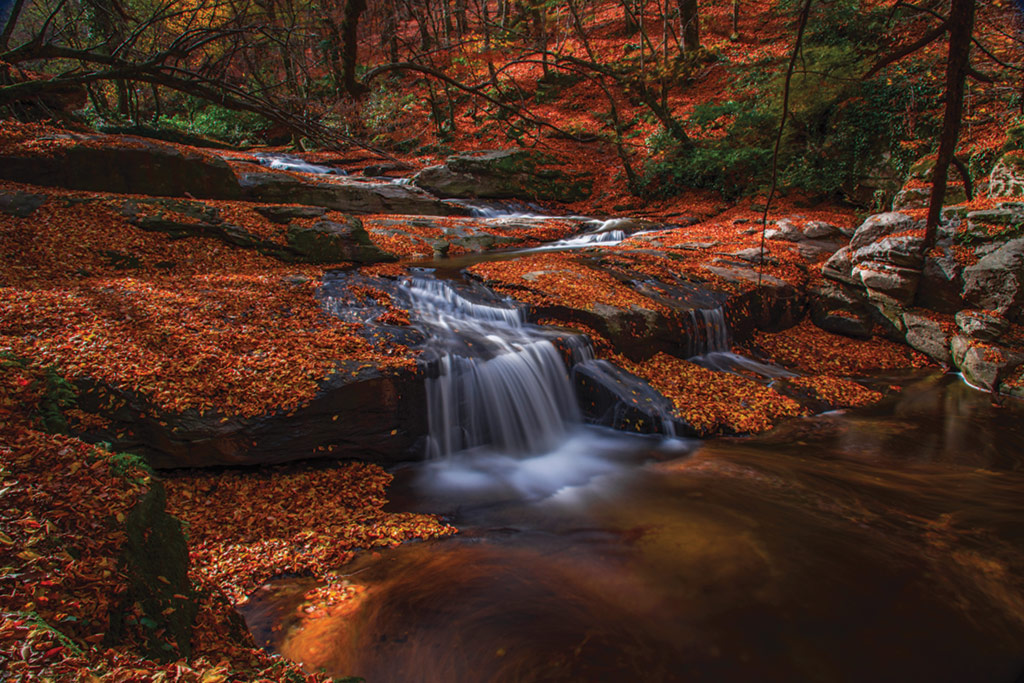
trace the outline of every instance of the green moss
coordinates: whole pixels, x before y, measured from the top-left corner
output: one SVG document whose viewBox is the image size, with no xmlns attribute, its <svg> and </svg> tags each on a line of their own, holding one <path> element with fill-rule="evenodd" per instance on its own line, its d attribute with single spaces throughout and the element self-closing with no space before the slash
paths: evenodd
<svg viewBox="0 0 1024 683">
<path fill-rule="evenodd" d="M 129 578 L 129 588 L 121 603 L 112 611 L 107 640 L 112 643 L 122 641 L 132 629 L 143 633 L 147 656 L 164 661 L 190 656 L 192 628 L 199 607 L 188 577 L 188 550 L 180 522 L 165 511 L 166 493 L 162 484 L 153 481 L 148 492 L 132 509 L 125 523 L 127 542 L 120 560 Z"/>
</svg>

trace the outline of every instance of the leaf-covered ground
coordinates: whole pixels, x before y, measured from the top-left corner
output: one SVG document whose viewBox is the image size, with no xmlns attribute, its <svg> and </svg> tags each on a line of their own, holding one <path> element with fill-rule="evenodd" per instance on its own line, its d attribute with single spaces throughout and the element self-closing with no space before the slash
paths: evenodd
<svg viewBox="0 0 1024 683">
<path fill-rule="evenodd" d="M 181 473 L 162 483 L 138 459 L 43 430 L 60 425 L 60 407 L 70 389 L 57 375 L 10 357 L 0 360 L 0 652 L 8 680 L 28 682 L 76 680 L 118 682 L 159 680 L 204 683 L 228 681 L 324 681 L 256 648 L 232 606 L 271 575 L 294 571 L 328 581 L 320 600 L 338 599 L 332 574 L 359 548 L 390 546 L 408 539 L 441 536 L 454 531 L 433 516 L 382 512 L 389 475 L 376 466 L 357 464 L 329 466 L 307 471 L 269 470 L 235 474 Z M 167 486 L 169 509 L 187 523 L 191 584 L 161 601 L 158 615 L 145 611 L 133 586 L 137 578 L 125 560 L 132 512 L 155 486 Z M 172 620 L 176 611 L 196 611 L 187 655 L 161 619 Z M 155 646 L 162 657 L 148 656 Z"/>
<path fill-rule="evenodd" d="M 245 416 L 295 408 L 314 397 L 322 380 L 344 361 L 370 364 L 384 370 L 410 368 L 414 362 L 407 348 L 390 345 L 375 346 L 358 334 L 356 326 L 340 322 L 323 312 L 312 295 L 325 269 L 321 266 L 284 263 L 250 250 L 235 248 L 207 236 L 178 239 L 133 227 L 117 209 L 123 199 L 46 190 L 47 202 L 28 218 L 0 214 L 0 349 L 53 366 L 70 379 L 89 377 L 119 390 L 142 393 L 160 410 L 177 413 L 190 409 Z M 0 188 L 12 191 L 35 189 L 3 182 Z M 235 205 L 235 211 L 249 211 L 249 206 Z"/>
</svg>

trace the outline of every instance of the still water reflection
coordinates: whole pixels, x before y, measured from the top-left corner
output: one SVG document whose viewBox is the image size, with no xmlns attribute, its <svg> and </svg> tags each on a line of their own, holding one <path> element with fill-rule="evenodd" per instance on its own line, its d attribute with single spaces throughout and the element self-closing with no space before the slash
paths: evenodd
<svg viewBox="0 0 1024 683">
<path fill-rule="evenodd" d="M 353 614 L 298 621 L 293 609 L 309 582 L 283 580 L 256 595 L 245 614 L 257 638 L 286 655 L 336 675 L 359 675 L 372 682 L 413 681 L 1015 681 L 1024 665 L 1024 410 L 1018 402 L 993 409 L 988 398 L 949 376 L 912 381 L 898 396 L 868 410 L 794 421 L 758 439 L 728 439 L 664 448 L 647 441 L 603 437 L 599 431 L 578 438 L 579 471 L 572 468 L 572 453 L 555 456 L 558 470 L 571 473 L 563 485 L 523 485 L 525 467 L 490 462 L 472 476 L 426 464 L 397 473 L 394 506 L 448 513 L 463 531 L 456 537 L 363 556 L 346 570 L 368 592 Z"/>
</svg>

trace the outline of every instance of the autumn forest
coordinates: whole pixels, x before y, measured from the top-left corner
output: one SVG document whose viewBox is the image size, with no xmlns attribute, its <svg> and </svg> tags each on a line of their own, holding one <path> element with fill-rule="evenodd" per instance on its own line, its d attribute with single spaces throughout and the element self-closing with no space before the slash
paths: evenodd
<svg viewBox="0 0 1024 683">
<path fill-rule="evenodd" d="M 0 0 L 0 680 L 98 683 L 680 681 L 1020 683 L 1024 660 L 1024 3 L 1004 0 Z"/>
</svg>

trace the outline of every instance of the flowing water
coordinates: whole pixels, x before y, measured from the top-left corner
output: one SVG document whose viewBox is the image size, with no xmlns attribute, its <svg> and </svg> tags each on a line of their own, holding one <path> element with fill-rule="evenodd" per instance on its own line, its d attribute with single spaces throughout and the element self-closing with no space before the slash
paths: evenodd
<svg viewBox="0 0 1024 683">
<path fill-rule="evenodd" d="M 997 408 L 954 376 L 879 377 L 880 384 L 903 384 L 902 391 L 871 408 L 794 420 L 759 438 L 692 441 L 632 436 L 584 425 L 572 396 L 569 364 L 595 363 L 585 337 L 554 338 L 551 331 L 528 324 L 515 304 L 424 274 L 404 285 L 418 323 L 428 337 L 431 460 L 398 469 L 391 492 L 393 509 L 443 513 L 461 529 L 458 536 L 362 555 L 344 569 L 352 581 L 368 587 L 360 603 L 342 612 L 312 620 L 296 610 L 311 582 L 284 578 L 257 591 L 244 612 L 257 641 L 316 670 L 364 677 L 370 682 L 655 681 L 886 681 L 1013 682 L 1024 667 L 1024 412 L 1016 401 Z M 694 312 L 696 361 L 770 378 L 786 372 L 732 355 L 721 309 Z"/>
<path fill-rule="evenodd" d="M 313 164 L 299 157 L 284 154 L 272 153 L 255 154 L 260 164 L 274 170 L 280 170 L 323 175 L 348 175 L 345 170 L 329 166 Z"/>
</svg>

